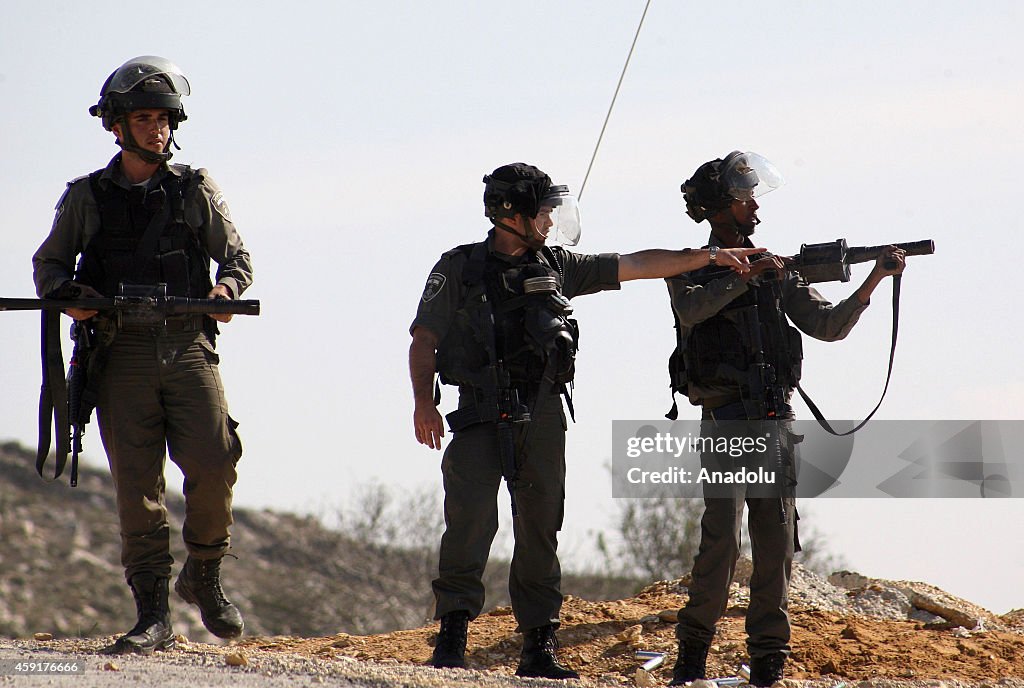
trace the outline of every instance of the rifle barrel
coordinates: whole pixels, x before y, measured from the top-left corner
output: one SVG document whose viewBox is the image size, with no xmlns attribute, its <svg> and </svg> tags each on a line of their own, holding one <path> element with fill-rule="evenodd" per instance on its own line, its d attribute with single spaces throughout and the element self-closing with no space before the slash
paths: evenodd
<svg viewBox="0 0 1024 688">
<path fill-rule="evenodd" d="M 845 262 L 849 264 L 860 263 L 876 260 L 888 247 L 888 245 L 860 247 L 851 247 L 847 250 Z M 935 248 L 933 239 L 924 240 L 894 244 L 897 248 L 903 249 L 908 256 L 921 255 L 930 255 L 934 253 Z"/>
<path fill-rule="evenodd" d="M 57 299 L 0 298 L 0 311 L 55 310 L 66 310 L 70 308 L 101 311 L 114 310 L 150 310 L 167 314 L 219 314 L 260 315 L 260 300 L 196 299 L 180 297 L 117 297 L 115 298 L 94 298 L 67 300 Z"/>
<path fill-rule="evenodd" d="M 227 314 L 260 315 L 260 300 L 198 299 L 179 297 L 166 297 L 167 312 L 171 314 Z"/>
</svg>

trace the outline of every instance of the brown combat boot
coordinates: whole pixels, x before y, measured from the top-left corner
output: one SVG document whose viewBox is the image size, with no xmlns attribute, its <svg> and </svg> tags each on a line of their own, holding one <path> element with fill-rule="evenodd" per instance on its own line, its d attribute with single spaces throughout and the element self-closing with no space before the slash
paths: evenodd
<svg viewBox="0 0 1024 688">
<path fill-rule="evenodd" d="M 170 621 L 168 598 L 168 579 L 151 573 L 138 573 L 131 578 L 130 585 L 136 603 L 138 620 L 135 626 L 111 645 L 100 650 L 105 654 L 134 654 L 149 655 L 155 651 L 174 649 L 175 640 Z"/>
<path fill-rule="evenodd" d="M 174 588 L 177 594 L 184 600 L 199 607 L 204 626 L 214 635 L 220 638 L 230 639 L 239 637 L 242 633 L 244 626 L 243 618 L 236 606 L 226 599 L 220 583 L 220 558 L 203 560 L 189 556 L 176 581 Z"/>
</svg>

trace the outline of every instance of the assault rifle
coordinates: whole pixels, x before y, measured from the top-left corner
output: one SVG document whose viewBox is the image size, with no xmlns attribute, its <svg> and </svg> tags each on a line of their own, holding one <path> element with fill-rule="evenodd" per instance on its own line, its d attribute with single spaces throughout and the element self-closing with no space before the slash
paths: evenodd
<svg viewBox="0 0 1024 688">
<path fill-rule="evenodd" d="M 873 246 L 849 247 L 845 239 L 838 239 L 834 241 L 815 244 L 802 244 L 799 255 L 781 257 L 787 269 L 800 275 L 803 282 L 816 283 L 837 281 L 848 282 L 851 277 L 850 265 L 873 261 L 883 254 L 889 245 Z M 904 250 L 907 256 L 928 255 L 934 254 L 934 240 L 924 240 L 893 244 L 898 248 Z M 698 284 L 704 284 L 734 273 L 730 268 L 705 270 L 691 274 L 690 278 Z M 763 279 L 780 279 L 781 275 L 775 270 L 763 272 Z M 896 268 L 894 261 L 886 261 L 886 269 Z M 756 259 L 767 254 L 757 254 L 750 257 Z"/>
<path fill-rule="evenodd" d="M 485 299 L 476 314 L 478 331 L 486 343 L 489 364 L 476 375 L 474 385 L 484 393 L 474 405 L 462 407 L 445 415 L 451 431 L 456 432 L 479 422 L 496 422 L 496 427 L 501 471 L 509 492 L 513 517 L 519 513 L 515 497 L 515 485 L 521 465 L 521 445 L 517 447 L 514 427 L 519 424 L 529 424 L 531 420 L 530 410 L 521 400 L 517 388 L 513 385 L 507 368 L 497 354 L 494 315 L 489 301 Z"/>
<path fill-rule="evenodd" d="M 838 239 L 832 242 L 813 244 L 802 244 L 799 255 L 782 258 L 787 270 L 797 273 L 805 283 L 816 283 L 836 281 L 845 282 L 850 280 L 850 265 L 876 260 L 889 246 L 849 247 L 845 239 Z M 841 432 L 834 430 L 798 382 L 796 388 L 819 424 L 829 433 L 839 436 L 852 434 L 865 425 L 879 408 L 886 393 L 891 377 L 897 340 L 901 275 L 894 275 L 893 286 L 893 321 L 891 345 L 886 382 L 879 401 L 867 417 L 849 431 Z M 934 240 L 927 239 L 918 241 L 893 244 L 898 248 L 904 250 L 907 256 L 934 254 Z M 704 270 L 691 273 L 690 278 L 697 284 L 705 284 L 731 274 L 731 269 Z M 762 275 L 774 288 L 778 288 L 779 271 L 771 270 Z M 886 269 L 896 268 L 895 261 L 886 261 Z"/>
<path fill-rule="evenodd" d="M 849 247 L 845 239 L 838 239 L 833 242 L 814 244 L 802 244 L 799 255 L 783 259 L 789 269 L 799 273 L 804 282 L 815 283 L 838 281 L 848 282 L 851 276 L 850 265 L 877 260 L 889 246 Z M 934 240 L 921 240 L 896 244 L 896 247 L 905 251 L 907 256 L 926 255 L 934 254 Z M 886 269 L 893 269 L 897 266 L 894 261 L 886 261 Z"/>
<path fill-rule="evenodd" d="M 785 497 L 790 490 L 787 467 L 792 458 L 785 455 L 782 449 L 781 433 L 783 429 L 779 422 L 787 418 L 789 409 L 786 400 L 786 390 L 779 378 L 775 366 L 770 363 L 766 355 L 758 301 L 737 310 L 737 322 L 742 336 L 753 354 L 752 364 L 748 366 L 746 384 L 748 392 L 743 401 L 748 418 L 764 422 L 762 429 L 766 435 L 768 459 L 765 466 L 766 470 L 774 470 L 776 483 L 782 486 L 780 497 Z M 785 503 L 780 501 L 780 524 L 786 524 L 788 519 Z M 778 297 L 778 283 L 772 285 L 773 296 Z"/>
<path fill-rule="evenodd" d="M 162 324 L 168 316 L 195 314 L 225 314 L 260 315 L 260 302 L 256 300 L 201 299 L 153 294 L 149 295 L 123 295 L 106 298 L 58 299 L 0 298 L 0 311 L 27 311 L 31 310 L 62 311 L 69 309 L 94 310 L 103 312 L 113 311 L 119 319 L 129 319 L 135 324 L 142 323 Z"/>
<path fill-rule="evenodd" d="M 98 380 L 106 361 L 107 349 L 96 342 L 97 336 L 88 321 L 75 321 L 70 334 L 76 345 L 65 379 L 59 327 L 59 312 L 69 309 L 92 310 L 112 314 L 118 325 L 128 324 L 153 328 L 158 331 L 165 327 L 170 316 L 225 314 L 260 315 L 259 300 L 202 299 L 167 296 L 165 284 L 154 285 L 121 285 L 121 294 L 113 297 L 32 299 L 28 298 L 0 298 L 0 311 L 42 310 L 42 358 L 43 382 L 39 404 L 39 438 L 36 463 L 37 472 L 42 476 L 51 441 L 51 413 L 57 432 L 55 479 L 63 473 L 69 452 L 72 458 L 70 484 L 73 488 L 78 483 L 78 457 L 82 448 L 82 437 L 97 400 Z M 75 292 L 75 285 L 70 285 L 60 296 Z"/>
</svg>

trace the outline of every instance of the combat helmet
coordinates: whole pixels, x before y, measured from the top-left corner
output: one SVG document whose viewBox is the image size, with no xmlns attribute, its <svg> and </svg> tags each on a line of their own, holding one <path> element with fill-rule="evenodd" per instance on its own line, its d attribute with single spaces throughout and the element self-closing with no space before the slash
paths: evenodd
<svg viewBox="0 0 1024 688">
<path fill-rule="evenodd" d="M 527 223 L 535 235 L 533 242 L 539 246 L 548 238 L 561 245 L 575 245 L 579 241 L 581 234 L 580 214 L 577 200 L 566 185 L 554 185 L 549 176 L 536 167 L 520 162 L 502 166 L 482 178 L 485 185 L 484 198 L 484 213 L 496 227 L 517 234 L 502 221 L 518 214 L 533 221 Z"/>
<path fill-rule="evenodd" d="M 719 158 L 702 164 L 680 187 L 685 199 L 688 215 L 697 223 L 726 208 L 735 200 L 746 201 L 772 191 L 783 184 L 783 178 L 775 166 L 763 156 L 753 152 L 732 151 L 723 159 Z"/>
<path fill-rule="evenodd" d="M 484 176 L 485 189 L 483 197 L 485 216 L 493 221 L 513 217 L 517 213 L 530 218 L 535 218 L 540 210 L 542 199 L 552 185 L 550 177 L 535 166 L 520 162 L 500 166 L 490 174 Z"/>
<path fill-rule="evenodd" d="M 187 119 L 180 99 L 190 94 L 190 85 L 179 67 L 165 58 L 154 56 L 140 56 L 127 61 L 110 75 L 101 88 L 99 101 L 88 109 L 91 115 L 101 118 L 104 128 L 110 132 L 116 122 L 123 122 L 130 112 L 141 109 L 164 109 L 168 110 L 171 134 L 164 152 L 160 154 L 139 147 L 126 126 L 121 127 L 125 140 L 120 142 L 123 149 L 132 151 L 150 163 L 165 162 L 171 158 L 170 146 L 175 143 L 173 133 L 181 122 Z"/>
</svg>

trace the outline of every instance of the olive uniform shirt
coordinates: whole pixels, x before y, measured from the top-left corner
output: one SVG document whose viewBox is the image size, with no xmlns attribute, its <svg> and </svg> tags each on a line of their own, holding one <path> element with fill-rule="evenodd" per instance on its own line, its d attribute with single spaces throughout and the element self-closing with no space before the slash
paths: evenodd
<svg viewBox="0 0 1024 688">
<path fill-rule="evenodd" d="M 45 297 L 73 278 L 77 258 L 101 228 L 100 212 L 87 175 L 71 181 L 56 207 L 56 215 L 50 233 L 33 256 L 34 278 L 37 295 Z M 185 220 L 190 227 L 197 231 L 200 243 L 218 266 L 215 283 L 225 285 L 236 300 L 254 280 L 251 260 L 233 223 L 222 193 L 204 168 L 194 170 L 192 180 L 185 189 Z M 126 189 L 132 186 L 122 171 L 119 152 L 108 164 L 98 181 L 100 185 L 115 184 Z M 181 175 L 183 166 L 162 164 L 146 183 L 149 189 L 155 189 L 167 174 Z"/>
<path fill-rule="evenodd" d="M 237 477 L 235 465 L 243 452 L 234 419 L 230 419 L 212 341 L 205 331 L 183 331 L 142 333 L 122 331 L 110 340 L 106 363 L 97 387 L 97 420 L 116 489 L 122 546 L 121 559 L 127 581 L 140 572 L 168 578 L 173 562 L 169 548 L 169 524 L 164 499 L 164 461 L 166 453 L 185 475 L 187 509 L 181 531 L 189 556 L 208 559 L 221 558 L 230 545 L 232 489 Z M 104 227 L 88 175 L 72 181 L 58 203 L 52 229 L 33 257 L 34 279 L 38 295 L 45 298 L 74 276 L 77 258 Z M 218 263 L 217 280 L 237 299 L 252 282 L 252 263 L 232 222 L 223 195 L 204 169 L 197 169 L 184 187 L 184 218 L 209 256 Z M 112 184 L 127 190 L 133 186 L 123 173 L 120 153 L 112 159 L 96 181 L 103 189 Z M 169 174 L 181 176 L 185 166 L 163 164 L 145 184 L 148 190 L 155 190 Z M 108 335 L 112 335 L 113 320 L 100 315 L 92 321 Z"/>
<path fill-rule="evenodd" d="M 862 304 L 854 295 L 834 305 L 808 284 L 802 282 L 793 273 L 787 272 L 782 282 L 782 308 L 785 314 L 796 327 L 807 335 L 823 341 L 837 341 L 846 337 L 858 321 L 867 304 Z M 695 284 L 686 273 L 666 280 L 673 308 L 679 321 L 681 338 L 685 339 L 696 325 L 713 317 L 751 287 L 739 275 L 734 273 L 703 285 Z M 688 385 L 688 393 L 691 403 L 699 405 L 703 399 L 739 397 L 735 386 L 716 385 L 700 386 L 691 381 Z M 713 234 L 708 242 L 710 246 L 724 247 Z M 750 280 L 756 285 L 758 278 Z"/>
</svg>

